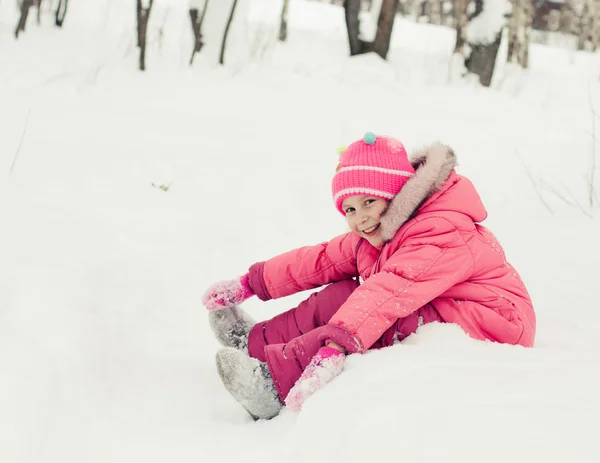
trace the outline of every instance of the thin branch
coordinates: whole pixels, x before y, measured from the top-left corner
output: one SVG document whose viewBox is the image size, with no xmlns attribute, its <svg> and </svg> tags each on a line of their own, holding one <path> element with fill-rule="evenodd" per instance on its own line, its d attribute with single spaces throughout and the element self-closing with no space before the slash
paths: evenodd
<svg viewBox="0 0 600 463">
<path fill-rule="evenodd" d="M 202 33 L 202 25 L 204 20 L 206 16 L 208 4 L 209 0 L 205 0 L 202 12 L 199 17 L 199 10 L 193 8 L 189 10 L 192 26 L 193 31 L 195 40 L 193 49 L 189 64 L 192 65 L 194 60 L 195 54 L 200 52 L 204 45 Z"/>
<path fill-rule="evenodd" d="M 538 197 L 542 203 L 548 210 L 552 215 L 554 215 L 553 211 L 550 207 L 545 201 L 537 184 L 530 170 L 526 164 L 524 160 L 518 151 L 517 149 L 517 155 L 520 159 L 522 163 L 528 177 L 531 181 L 535 191 Z"/>
<path fill-rule="evenodd" d="M 592 132 L 593 131 L 588 130 L 584 130 L 584 133 L 592 138 L 596 143 L 600 143 L 600 140 L 597 139 Z"/>
<path fill-rule="evenodd" d="M 560 186 L 562 186 L 566 191 L 571 198 L 570 200 L 566 197 L 555 187 L 546 182 L 545 180 L 541 179 L 540 181 L 540 185 L 542 189 L 553 194 L 560 199 L 566 204 L 580 210 L 583 214 L 592 219 L 592 216 L 579 202 L 574 195 L 566 186 L 561 183 Z"/>
<path fill-rule="evenodd" d="M 592 143 L 591 164 L 591 168 L 588 189 L 588 196 L 590 207 L 593 207 L 594 204 L 595 194 L 594 186 L 595 182 L 595 178 L 596 160 L 595 125 L 596 117 L 598 117 L 594 107 L 592 96 L 591 83 L 589 81 L 588 86 L 590 108 L 592 113 L 592 136 L 594 140 L 594 143 Z"/>
<path fill-rule="evenodd" d="M 228 20 L 226 25 L 222 42 L 221 51 L 220 53 L 219 64 L 224 65 L 224 59 L 226 47 L 226 43 L 230 27 L 233 20 L 234 15 L 238 0 L 233 0 L 233 2 Z"/>
<path fill-rule="evenodd" d="M 200 27 L 202 27 L 203 22 L 206 16 L 208 4 L 209 0 L 205 0 L 204 7 L 203 6 L 202 16 L 200 20 Z"/>
<path fill-rule="evenodd" d="M 10 173 L 12 174 L 18 157 L 27 131 L 28 125 L 29 117 L 31 113 L 31 109 L 29 109 L 26 118 L 24 127 L 18 147 L 16 152 L 10 169 Z"/>
</svg>

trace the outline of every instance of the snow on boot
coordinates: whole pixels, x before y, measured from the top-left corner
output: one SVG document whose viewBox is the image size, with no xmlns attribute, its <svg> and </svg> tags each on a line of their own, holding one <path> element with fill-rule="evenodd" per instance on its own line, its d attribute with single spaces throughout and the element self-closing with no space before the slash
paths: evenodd
<svg viewBox="0 0 600 463">
<path fill-rule="evenodd" d="M 237 306 L 233 306 L 225 309 L 209 312 L 209 324 L 218 341 L 225 347 L 232 347 L 248 354 L 248 340 L 249 332 L 256 323 L 250 316 Z"/>
<path fill-rule="evenodd" d="M 234 348 L 224 347 L 216 354 L 216 363 L 219 374 L 224 385 L 230 393 L 248 412 L 255 420 L 262 419 L 270 419 L 278 415 L 283 406 L 279 398 L 269 371 L 267 365 Z"/>
</svg>

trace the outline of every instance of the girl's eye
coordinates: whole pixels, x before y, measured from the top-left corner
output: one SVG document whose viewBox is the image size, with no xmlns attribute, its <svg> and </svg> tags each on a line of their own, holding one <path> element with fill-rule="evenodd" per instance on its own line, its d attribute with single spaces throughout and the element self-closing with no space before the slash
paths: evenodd
<svg viewBox="0 0 600 463">
<path fill-rule="evenodd" d="M 368 205 L 376 201 L 374 200 L 376 199 L 368 199 L 366 200 L 365 201 L 365 205 Z"/>
<path fill-rule="evenodd" d="M 350 207 L 345 209 L 345 214 L 347 215 L 355 210 L 353 209 L 355 208 Z"/>
</svg>

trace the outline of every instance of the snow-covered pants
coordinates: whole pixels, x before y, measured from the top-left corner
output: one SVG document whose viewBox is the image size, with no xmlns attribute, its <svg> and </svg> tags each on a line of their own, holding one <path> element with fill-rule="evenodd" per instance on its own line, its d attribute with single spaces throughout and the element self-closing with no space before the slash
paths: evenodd
<svg viewBox="0 0 600 463">
<path fill-rule="evenodd" d="M 296 307 L 269 320 L 256 324 L 249 333 L 248 348 L 250 356 L 267 363 L 280 398 L 283 401 L 312 358 L 327 340 L 331 340 L 346 348 L 351 353 L 356 340 L 342 329 L 326 324 L 359 285 L 357 281 L 350 279 L 331 284 L 319 292 L 314 293 Z M 404 318 L 398 319 L 396 323 L 387 329 L 370 349 L 375 349 L 390 346 L 397 340 L 401 341 L 406 337 L 415 332 L 420 325 L 442 320 L 438 313 L 432 305 L 428 304 Z"/>
</svg>

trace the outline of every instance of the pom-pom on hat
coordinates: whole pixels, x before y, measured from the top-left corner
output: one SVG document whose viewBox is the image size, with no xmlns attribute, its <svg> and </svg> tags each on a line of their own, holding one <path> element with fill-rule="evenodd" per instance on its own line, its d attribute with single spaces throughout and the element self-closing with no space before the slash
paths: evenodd
<svg viewBox="0 0 600 463">
<path fill-rule="evenodd" d="M 373 196 L 390 200 L 399 192 L 409 178 L 416 173 L 410 163 L 405 149 L 402 143 L 394 138 L 381 136 L 368 132 L 364 137 L 348 146 L 341 154 L 339 163 L 332 184 L 332 194 L 336 208 L 343 214 L 342 205 L 345 198 L 356 195 Z"/>
</svg>

